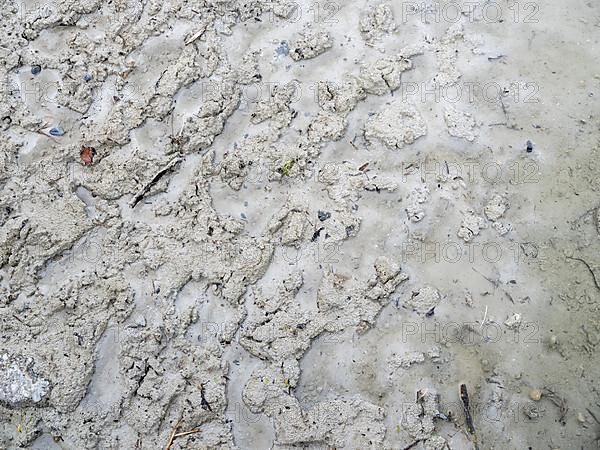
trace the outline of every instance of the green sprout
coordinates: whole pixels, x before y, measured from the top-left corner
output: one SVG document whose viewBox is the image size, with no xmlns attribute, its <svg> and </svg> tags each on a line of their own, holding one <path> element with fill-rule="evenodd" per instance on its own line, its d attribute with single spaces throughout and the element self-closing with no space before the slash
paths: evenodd
<svg viewBox="0 0 600 450">
<path fill-rule="evenodd" d="M 289 175 L 289 171 L 290 171 L 294 164 L 294 161 L 292 160 L 287 160 L 283 165 L 282 167 L 278 169 L 278 171 L 282 176 L 286 176 Z"/>
</svg>

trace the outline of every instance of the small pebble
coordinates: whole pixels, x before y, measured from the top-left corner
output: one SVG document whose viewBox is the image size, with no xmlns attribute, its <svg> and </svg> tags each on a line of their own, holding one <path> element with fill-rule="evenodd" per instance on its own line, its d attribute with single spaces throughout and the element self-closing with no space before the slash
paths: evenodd
<svg viewBox="0 0 600 450">
<path fill-rule="evenodd" d="M 241 213 L 240 215 L 243 220 L 246 220 L 247 218 L 246 214 L 245 213 Z"/>
<path fill-rule="evenodd" d="M 533 144 L 529 139 L 526 144 L 526 149 L 528 153 L 531 153 L 533 150 Z"/>
<path fill-rule="evenodd" d="M 578 422 L 582 423 L 582 424 L 586 422 L 586 419 L 584 415 L 580 412 L 579 412 L 577 416 L 577 418 Z"/>
<path fill-rule="evenodd" d="M 532 389 L 529 393 L 529 395 L 530 399 L 534 401 L 538 401 L 540 400 L 542 396 L 542 392 L 538 389 Z"/>
<path fill-rule="evenodd" d="M 31 73 L 34 75 L 36 75 L 40 73 L 42 69 L 40 65 L 32 65 L 31 68 Z"/>
<path fill-rule="evenodd" d="M 64 135 L 64 131 L 62 128 L 58 127 L 54 127 L 49 130 L 49 134 L 53 136 L 60 136 Z"/>
</svg>

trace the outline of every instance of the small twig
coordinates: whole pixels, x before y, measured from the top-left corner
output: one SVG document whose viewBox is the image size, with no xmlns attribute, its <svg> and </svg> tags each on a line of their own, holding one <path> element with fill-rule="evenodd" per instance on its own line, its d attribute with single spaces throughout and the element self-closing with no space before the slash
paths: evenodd
<svg viewBox="0 0 600 450">
<path fill-rule="evenodd" d="M 488 307 L 486 304 L 484 316 L 482 321 L 480 325 L 480 331 L 484 325 L 487 318 L 488 308 Z"/>
<path fill-rule="evenodd" d="M 30 327 L 29 326 L 29 325 L 22 321 L 19 317 L 14 314 L 13 315 L 14 319 L 15 319 L 23 325 Z"/>
<path fill-rule="evenodd" d="M 600 290 L 600 284 L 597 278 L 595 273 L 592 268 L 588 262 L 581 258 L 577 257 L 566 256 L 567 259 L 578 261 L 584 264 L 587 268 L 593 277 L 594 283 L 597 289 Z"/>
<path fill-rule="evenodd" d="M 173 438 L 185 436 L 191 434 L 197 433 L 200 432 L 200 429 L 196 428 L 185 432 L 176 433 Z"/>
<path fill-rule="evenodd" d="M 463 406 L 467 428 L 470 434 L 475 434 L 475 431 L 470 410 L 469 398 L 467 388 L 465 384 L 460 384 L 460 395 Z"/>
<path fill-rule="evenodd" d="M 593 412 L 588 408 L 586 408 L 586 410 L 599 425 L 600 423 L 600 421 L 599 420 Z"/>
<path fill-rule="evenodd" d="M 170 435 L 169 440 L 166 445 L 165 450 L 170 450 L 171 447 L 181 420 L 181 418 L 178 418 L 172 431 Z"/>
<path fill-rule="evenodd" d="M 559 421 L 562 425 L 566 425 L 565 418 L 567 413 L 569 409 L 566 400 L 550 389 L 545 386 L 542 391 L 545 396 L 556 406 L 558 407 L 560 412 Z"/>
<path fill-rule="evenodd" d="M 204 26 L 199 29 L 201 30 L 199 30 L 187 39 L 184 43 L 186 46 L 192 43 L 199 38 L 205 33 L 207 27 L 205 24 Z"/>
<path fill-rule="evenodd" d="M 369 165 L 369 162 L 366 162 L 357 169 L 361 172 L 365 172 L 367 169 Z"/>
<path fill-rule="evenodd" d="M 486 276 L 474 267 L 472 267 L 472 270 L 479 274 L 485 279 L 489 282 L 495 287 L 497 288 L 499 283 L 498 282 L 498 281 L 492 279 Z"/>
<path fill-rule="evenodd" d="M 460 384 L 460 397 L 462 402 L 465 415 L 465 420 L 468 431 L 472 435 L 473 439 L 473 443 L 476 450 L 479 449 L 476 436 L 471 413 L 470 408 L 470 402 L 467 389 L 466 384 Z"/>
<path fill-rule="evenodd" d="M 513 304 L 515 303 L 513 298 L 512 297 L 507 291 L 500 287 L 500 283 L 499 280 L 494 280 L 486 276 L 481 272 L 475 268 L 473 267 L 471 269 L 480 275 L 489 282 L 496 288 L 500 289 L 505 295 Z"/>
<path fill-rule="evenodd" d="M 202 384 L 200 384 L 201 403 L 201 407 L 205 409 L 207 409 L 212 412 L 212 409 L 205 397 L 205 390 L 203 382 Z"/>
<path fill-rule="evenodd" d="M 165 450 L 170 450 L 171 447 L 175 438 L 185 436 L 191 434 L 197 433 L 201 430 L 199 428 L 195 428 L 191 430 L 177 433 L 177 430 L 181 421 L 180 417 L 176 422 L 174 427 L 169 438 L 169 440 L 165 448 Z"/>
<path fill-rule="evenodd" d="M 130 208 L 134 208 L 137 204 L 146 194 L 151 188 L 154 185 L 168 172 L 178 163 L 181 161 L 181 157 L 175 157 L 164 167 L 157 172 L 149 182 L 144 185 L 132 199 L 129 204 Z"/>
<path fill-rule="evenodd" d="M 505 105 L 501 96 L 500 97 L 500 102 L 503 114 L 505 118 L 505 120 L 508 124 L 508 113 Z"/>
</svg>

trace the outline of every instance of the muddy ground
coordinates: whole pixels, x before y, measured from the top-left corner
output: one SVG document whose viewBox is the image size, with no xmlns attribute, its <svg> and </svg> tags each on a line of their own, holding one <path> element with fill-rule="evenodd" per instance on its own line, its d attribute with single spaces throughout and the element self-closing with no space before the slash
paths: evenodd
<svg viewBox="0 0 600 450">
<path fill-rule="evenodd" d="M 2 65 L 0 183 L 0 448 L 71 449 L 475 449 L 595 449 L 600 439 L 600 311 L 600 4 L 592 1 L 532 2 L 347 2 L 202 0 L 49 2 L 27 1 L 2 3 L 0 59 Z"/>
</svg>

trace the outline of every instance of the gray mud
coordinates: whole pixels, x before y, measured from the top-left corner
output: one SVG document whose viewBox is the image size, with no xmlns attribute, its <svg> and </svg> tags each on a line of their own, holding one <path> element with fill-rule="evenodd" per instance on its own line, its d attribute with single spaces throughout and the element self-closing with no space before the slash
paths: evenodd
<svg viewBox="0 0 600 450">
<path fill-rule="evenodd" d="M 0 449 L 429 449 L 594 449 L 600 440 L 600 196 L 600 4 L 594 1 L 467 3 L 259 1 L 254 0 L 33 2 L 21 0 L 2 4 L 0 139 Z"/>
</svg>

